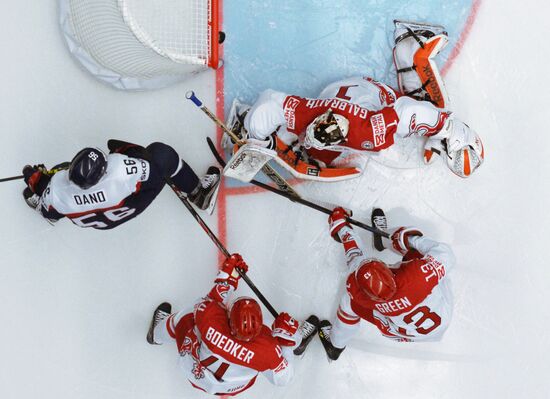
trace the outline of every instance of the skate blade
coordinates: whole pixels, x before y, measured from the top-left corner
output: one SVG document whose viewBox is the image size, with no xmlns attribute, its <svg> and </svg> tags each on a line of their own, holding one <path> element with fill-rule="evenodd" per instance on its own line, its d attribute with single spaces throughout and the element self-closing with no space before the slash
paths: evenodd
<svg viewBox="0 0 550 399">
<path fill-rule="evenodd" d="M 217 201 L 219 190 L 221 185 L 221 179 L 220 181 L 217 186 L 214 193 L 213 194 L 209 205 L 206 209 L 206 212 L 210 215 L 212 215 L 214 211 Z M 220 180 L 222 177 L 220 174 L 220 176 Z"/>
</svg>

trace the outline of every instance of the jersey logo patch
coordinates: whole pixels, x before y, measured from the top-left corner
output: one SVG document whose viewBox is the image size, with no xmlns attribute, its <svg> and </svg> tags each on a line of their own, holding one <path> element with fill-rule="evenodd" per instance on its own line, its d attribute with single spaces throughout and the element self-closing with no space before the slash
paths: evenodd
<svg viewBox="0 0 550 399">
<path fill-rule="evenodd" d="M 438 133 L 443 127 L 445 123 L 449 116 L 449 113 L 440 112 L 437 120 L 433 126 L 427 123 L 417 123 L 416 119 L 418 114 L 413 114 L 410 121 L 409 127 L 409 131 L 411 134 L 415 133 L 421 136 L 432 136 Z"/>
<path fill-rule="evenodd" d="M 287 125 L 288 129 L 294 129 L 295 127 L 295 111 L 297 107 L 300 103 L 299 100 L 295 99 L 296 98 L 289 97 L 286 102 L 284 109 L 284 115 L 286 122 L 287 120 Z"/>
<path fill-rule="evenodd" d="M 376 114 L 371 116 L 370 120 L 373 131 L 374 143 L 374 147 L 379 147 L 384 145 L 386 141 L 386 131 L 387 131 L 385 122 L 382 114 Z"/>
</svg>

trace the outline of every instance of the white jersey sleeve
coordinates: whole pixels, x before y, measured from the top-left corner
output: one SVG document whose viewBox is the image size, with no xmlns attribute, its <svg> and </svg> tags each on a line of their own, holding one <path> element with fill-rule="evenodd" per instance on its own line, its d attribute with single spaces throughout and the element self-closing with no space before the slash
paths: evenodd
<svg viewBox="0 0 550 399">
<path fill-rule="evenodd" d="M 281 350 L 283 359 L 277 368 L 270 370 L 268 370 L 262 373 L 271 383 L 277 386 L 284 386 L 289 384 L 292 380 L 294 376 L 294 356 L 292 347 L 282 347 Z"/>
<path fill-rule="evenodd" d="M 445 272 L 441 277 L 441 275 L 437 276 L 440 281 L 451 271 L 455 268 L 456 260 L 455 256 L 449 245 L 442 243 L 423 236 L 414 236 L 409 239 L 409 245 L 425 256 L 432 259 L 439 264 L 443 265 Z"/>
<path fill-rule="evenodd" d="M 446 122 L 452 113 L 437 108 L 431 103 L 427 101 L 421 101 L 408 97 L 403 96 L 396 100 L 394 107 L 399 119 L 396 134 L 401 137 L 407 137 L 414 135 L 429 137 L 437 134 L 442 131 Z"/>
<path fill-rule="evenodd" d="M 245 118 L 244 126 L 251 138 L 264 140 L 281 126 L 286 126 L 286 121 L 283 108 L 284 101 L 287 96 L 287 94 L 269 89 L 261 93 L 257 101 L 250 109 Z"/>
<path fill-rule="evenodd" d="M 353 77 L 329 84 L 321 93 L 319 98 L 323 99 L 336 98 L 341 99 L 368 109 L 372 111 L 378 111 L 385 107 L 392 105 L 396 100 L 397 96 L 394 90 L 390 87 L 369 77 Z"/>
</svg>

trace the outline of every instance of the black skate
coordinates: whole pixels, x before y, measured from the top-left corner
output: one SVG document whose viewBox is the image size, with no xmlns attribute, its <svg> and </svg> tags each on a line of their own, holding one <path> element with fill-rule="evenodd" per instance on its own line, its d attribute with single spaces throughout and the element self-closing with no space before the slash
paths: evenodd
<svg viewBox="0 0 550 399">
<path fill-rule="evenodd" d="M 171 303 L 164 302 L 157 306 L 154 312 L 147 335 L 147 342 L 152 345 L 159 345 L 161 344 L 154 341 L 154 330 L 157 325 L 163 320 L 167 318 L 171 313 Z"/>
<path fill-rule="evenodd" d="M 385 232 L 387 229 L 387 220 L 385 214 L 383 210 L 379 208 L 374 208 L 371 215 L 371 221 L 374 227 L 378 228 L 377 229 Z M 382 241 L 382 236 L 379 234 L 373 233 L 373 244 L 376 250 L 383 251 L 385 248 Z"/>
<path fill-rule="evenodd" d="M 333 361 L 337 360 L 342 352 L 343 352 L 345 348 L 338 348 L 332 345 L 330 338 L 330 332 L 332 328 L 331 324 L 328 320 L 324 320 L 319 323 L 319 328 L 318 333 L 319 337 L 329 359 Z"/>
<path fill-rule="evenodd" d="M 217 192 L 218 192 L 221 174 L 221 170 L 215 166 L 211 166 L 205 175 L 200 179 L 199 184 L 192 193 L 189 194 L 189 200 L 201 210 L 208 210 L 210 214 L 213 209 L 217 198 Z"/>
<path fill-rule="evenodd" d="M 302 340 L 299 346 L 294 349 L 294 355 L 298 356 L 303 354 L 309 344 L 312 340 L 316 333 L 318 329 L 319 320 L 317 316 L 311 315 L 308 319 L 304 321 L 300 327 L 300 335 L 302 336 Z"/>
</svg>

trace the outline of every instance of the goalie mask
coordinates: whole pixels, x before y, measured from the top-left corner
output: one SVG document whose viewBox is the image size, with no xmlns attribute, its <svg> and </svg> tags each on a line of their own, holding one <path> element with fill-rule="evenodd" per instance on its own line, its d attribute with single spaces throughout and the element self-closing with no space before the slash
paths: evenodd
<svg viewBox="0 0 550 399">
<path fill-rule="evenodd" d="M 479 135 L 466 124 L 457 119 L 450 119 L 448 129 L 450 133 L 446 140 L 447 150 L 447 164 L 453 173 L 463 178 L 470 176 L 474 171 L 480 167 L 484 160 L 484 147 Z"/>
<path fill-rule="evenodd" d="M 336 145 L 342 143 L 345 139 L 349 130 L 349 121 L 343 116 L 336 114 L 330 109 L 329 110 L 315 118 L 307 127 L 304 145 L 307 148 L 323 149 L 327 147 Z"/>
</svg>

